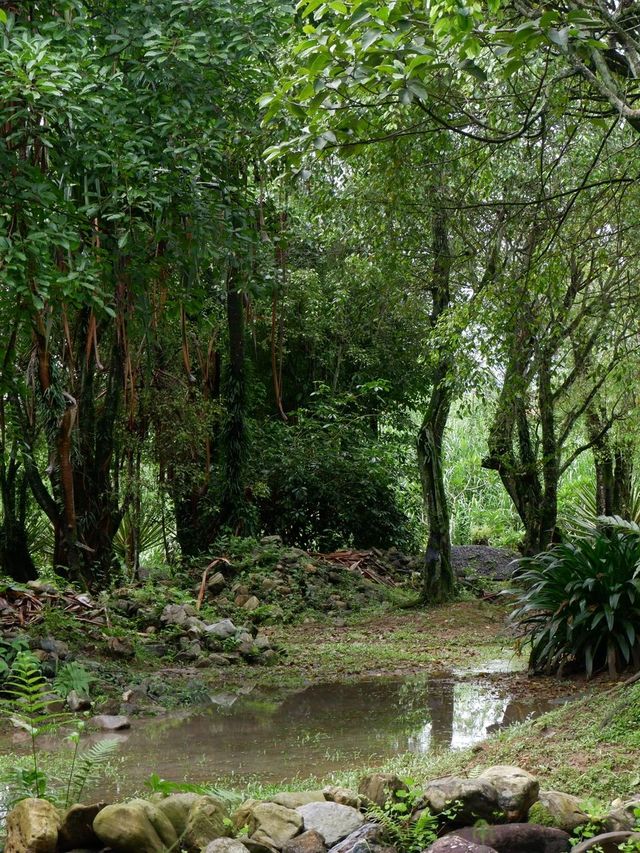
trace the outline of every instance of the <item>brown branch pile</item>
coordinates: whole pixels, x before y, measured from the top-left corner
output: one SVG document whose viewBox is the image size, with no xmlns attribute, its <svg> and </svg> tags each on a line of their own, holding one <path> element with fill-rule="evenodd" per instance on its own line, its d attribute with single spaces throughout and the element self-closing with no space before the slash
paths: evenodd
<svg viewBox="0 0 640 853">
<path fill-rule="evenodd" d="M 390 566 L 383 561 L 372 551 L 339 550 L 331 553 L 315 554 L 325 562 L 337 564 L 350 571 L 357 572 L 363 577 L 372 581 L 388 587 L 398 586 L 399 582 L 392 575 Z"/>
<path fill-rule="evenodd" d="M 42 621 L 46 607 L 55 608 L 72 615 L 79 621 L 95 625 L 103 625 L 107 623 L 106 610 L 91 600 L 88 595 L 35 590 L 25 590 L 7 586 L 0 593 L 0 630 L 5 631 L 27 628 Z"/>
</svg>

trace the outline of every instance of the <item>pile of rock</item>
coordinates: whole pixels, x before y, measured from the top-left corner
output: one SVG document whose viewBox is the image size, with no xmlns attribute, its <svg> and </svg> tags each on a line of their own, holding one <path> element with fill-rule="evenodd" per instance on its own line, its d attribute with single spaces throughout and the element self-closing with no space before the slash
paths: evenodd
<svg viewBox="0 0 640 853">
<path fill-rule="evenodd" d="M 538 781 L 526 771 L 512 766 L 492 766 L 474 778 L 448 777 L 430 781 L 419 797 L 408 800 L 408 788 L 399 778 L 384 773 L 364 777 L 357 792 L 332 786 L 316 791 L 280 793 L 268 800 L 248 800 L 234 811 L 221 799 L 188 792 L 112 804 L 75 805 L 62 814 L 44 800 L 24 800 L 8 815 L 5 853 L 88 853 L 101 850 L 116 853 L 159 853 L 182 850 L 192 853 L 405 853 L 398 841 L 402 834 L 389 832 L 389 820 L 375 821 L 389 801 L 411 802 L 412 812 L 401 818 L 410 830 L 425 809 L 439 816 L 439 838 L 425 848 L 431 853 L 565 853 L 571 849 L 569 833 L 589 820 L 576 798 L 554 791 L 541 792 Z M 579 853 L 598 846 L 606 853 L 613 853 L 622 841 L 640 838 L 634 831 L 636 803 L 616 803 L 603 829 L 608 831 L 572 848 Z"/>
<path fill-rule="evenodd" d="M 167 604 L 160 615 L 160 624 L 165 627 L 172 627 L 180 649 L 176 659 L 199 666 L 225 666 L 243 659 L 256 662 L 269 663 L 276 659 L 278 654 L 271 644 L 267 636 L 254 625 L 248 626 L 238 626 L 229 618 L 208 623 L 200 618 L 195 607 L 188 604 Z"/>
</svg>

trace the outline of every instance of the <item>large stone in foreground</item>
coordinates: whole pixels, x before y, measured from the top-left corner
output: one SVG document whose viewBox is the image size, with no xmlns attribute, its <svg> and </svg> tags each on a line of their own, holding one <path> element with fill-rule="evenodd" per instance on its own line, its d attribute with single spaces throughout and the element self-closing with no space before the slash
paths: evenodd
<svg viewBox="0 0 640 853">
<path fill-rule="evenodd" d="M 282 853 L 326 853 L 327 848 L 323 836 L 315 830 L 308 830 L 288 841 L 283 848 Z"/>
<path fill-rule="evenodd" d="M 170 795 L 166 797 L 151 798 L 160 811 L 162 811 L 172 824 L 176 833 L 179 837 L 183 835 L 186 830 L 190 812 L 192 808 L 203 796 L 192 792 L 182 792 Z"/>
<path fill-rule="evenodd" d="M 485 845 L 476 843 L 467 839 L 454 835 L 449 835 L 435 841 L 432 845 L 427 848 L 428 853 L 497 853 L 494 849 Z"/>
<path fill-rule="evenodd" d="M 362 778 L 359 784 L 358 793 L 364 799 L 372 802 L 382 808 L 388 800 L 394 797 L 395 793 L 399 790 L 407 791 L 408 787 L 399 777 L 394 774 L 386 773 L 373 773 Z"/>
<path fill-rule="evenodd" d="M 315 830 L 323 836 L 328 847 L 332 847 L 362 826 L 364 819 L 361 813 L 352 807 L 332 802 L 326 801 L 322 802 L 313 802 L 301 807 L 296 810 L 304 821 L 305 830 Z"/>
<path fill-rule="evenodd" d="M 508 821 L 522 822 L 526 820 L 529 809 L 538 798 L 539 790 L 539 782 L 532 774 L 516 766 L 504 765 L 496 765 L 486 769 L 478 778 L 489 782 L 497 790 L 499 807 Z"/>
<path fill-rule="evenodd" d="M 536 802 L 529 809 L 528 818 L 530 822 L 552 826 L 561 829 L 566 832 L 571 833 L 578 827 L 588 822 L 589 816 L 582 810 L 580 798 L 558 791 L 541 791 Z"/>
<path fill-rule="evenodd" d="M 227 838 L 219 838 L 209 843 L 201 853 L 247 853 L 248 848 L 237 839 Z"/>
<path fill-rule="evenodd" d="M 563 853 L 570 850 L 570 838 L 569 834 L 558 829 L 534 824 L 522 823 L 512 823 L 492 826 L 469 827 L 454 830 L 451 834 L 465 839 L 474 843 L 492 848 L 499 853 Z"/>
<path fill-rule="evenodd" d="M 107 806 L 105 802 L 87 805 L 81 804 L 74 804 L 64 813 L 58 836 L 58 851 L 62 853 L 80 848 L 91 848 L 99 846 L 99 840 L 93 828 L 93 823 L 98 813 Z"/>
<path fill-rule="evenodd" d="M 178 837 L 170 821 L 162 811 L 154 804 L 141 799 L 135 799 L 128 802 L 108 806 L 98 813 L 93 824 L 94 831 L 103 844 L 114 849 L 119 853 L 165 853 L 166 848 L 177 846 Z"/>
<path fill-rule="evenodd" d="M 394 853 L 395 849 L 384 844 L 381 840 L 383 829 L 382 824 L 371 822 L 367 822 L 350 834 L 336 845 L 332 847 L 329 853 Z"/>
<path fill-rule="evenodd" d="M 195 801 L 190 810 L 181 844 L 189 853 L 198 853 L 212 841 L 229 836 L 231 831 L 226 810 L 223 804 L 214 797 L 202 796 Z"/>
<path fill-rule="evenodd" d="M 474 823 L 478 820 L 493 822 L 501 813 L 497 789 L 487 780 L 479 777 L 472 779 L 451 776 L 441 778 L 430 782 L 425 789 L 424 794 L 425 803 L 434 814 L 439 814 L 445 811 L 452 812 L 454 816 L 450 820 L 450 824 L 463 826 Z"/>
<path fill-rule="evenodd" d="M 6 821 L 6 834 L 5 853 L 55 853 L 57 846 L 60 823 L 60 817 L 54 806 L 46 800 L 29 798 L 20 801 L 8 815 Z"/>
<path fill-rule="evenodd" d="M 300 833 L 303 828 L 303 819 L 297 810 L 293 810 L 277 804 L 268 802 L 248 802 L 236 814 L 236 826 L 238 822 L 238 815 L 242 814 L 250 835 L 251 840 L 270 848 L 282 849 L 286 843 Z"/>
</svg>

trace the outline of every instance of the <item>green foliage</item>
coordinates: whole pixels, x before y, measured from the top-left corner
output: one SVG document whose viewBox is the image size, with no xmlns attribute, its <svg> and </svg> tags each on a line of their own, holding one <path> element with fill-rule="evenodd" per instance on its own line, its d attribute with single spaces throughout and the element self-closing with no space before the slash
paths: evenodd
<svg viewBox="0 0 640 853">
<path fill-rule="evenodd" d="M 380 823 L 383 829 L 383 836 L 388 843 L 407 853 L 420 853 L 437 839 L 439 828 L 450 814 L 433 815 L 428 808 L 421 809 L 419 816 L 415 819 L 413 812 L 423 795 L 422 789 L 414 780 L 406 779 L 408 790 L 398 790 L 386 802 L 383 808 L 372 802 L 366 804 L 366 817 Z"/>
<path fill-rule="evenodd" d="M 54 681 L 54 690 L 64 699 L 72 690 L 84 697 L 90 697 L 91 685 L 96 681 L 95 677 L 80 663 L 72 661 L 64 664 L 58 671 Z"/>
<path fill-rule="evenodd" d="M 530 666 L 535 670 L 561 669 L 573 660 L 582 666 L 589 676 L 607 661 L 612 674 L 636 659 L 639 646 L 638 626 L 640 619 L 640 537 L 601 526 L 595 532 L 578 537 L 572 542 L 560 544 L 535 557 L 521 559 L 517 576 L 524 589 L 519 595 L 513 618 L 524 633 L 524 642 L 530 646 Z"/>
<path fill-rule="evenodd" d="M 51 707 L 52 698 L 48 691 L 48 684 L 42 675 L 39 662 L 33 654 L 24 650 L 16 655 L 2 691 L 7 698 L 0 699 L 0 711 L 12 721 L 13 725 L 25 731 L 29 735 L 31 752 L 31 765 L 28 770 L 22 771 L 16 779 L 26 792 L 25 796 L 45 797 L 47 793 L 47 779 L 40 770 L 38 762 L 38 738 L 43 735 L 55 731 L 66 718 L 66 715 L 52 712 Z"/>
<path fill-rule="evenodd" d="M 79 750 L 80 737 L 84 727 L 84 723 L 76 722 L 74 731 L 66 738 L 75 746 L 67 780 L 54 786 L 41 769 L 39 759 L 39 738 L 44 735 L 58 733 L 60 726 L 69 721 L 69 715 L 51 711 L 52 696 L 48 691 L 48 684 L 42 675 L 39 661 L 29 652 L 21 652 L 16 656 L 2 693 L 8 697 L 0 700 L 0 709 L 16 726 L 29 733 L 31 748 L 30 763 L 28 767 L 17 767 L 9 776 L 8 781 L 11 792 L 10 798 L 13 803 L 26 797 L 44 798 L 64 807 L 80 801 L 86 786 L 99 778 L 105 766 L 119 745 L 117 741 L 109 739 L 93 744 L 82 754 Z"/>
<path fill-rule="evenodd" d="M 486 544 L 496 547 L 515 549 L 522 539 L 522 526 L 496 472 L 484 470 L 481 464 L 486 452 L 486 436 L 489 424 L 489 407 L 473 395 L 468 395 L 454 409 L 445 434 L 445 486 L 450 509 L 452 543 L 457 544 Z"/>
<path fill-rule="evenodd" d="M 15 638 L 9 639 L 0 638 L 0 679 L 3 679 L 10 671 L 13 663 L 18 654 L 22 652 L 27 652 L 29 648 L 29 642 L 26 636 L 22 635 Z"/>
<path fill-rule="evenodd" d="M 157 793 L 167 796 L 176 793 L 194 793 L 206 796 L 214 797 L 231 805 L 237 805 L 241 797 L 235 792 L 218 788 L 214 786 L 191 783 L 169 781 L 162 778 L 157 773 L 152 773 L 145 782 L 145 787 L 153 793 Z"/>
<path fill-rule="evenodd" d="M 119 748 L 119 742 L 114 738 L 101 740 L 93 744 L 81 754 L 78 750 L 82 728 L 80 723 L 69 739 L 75 746 L 72 764 L 67 783 L 64 801 L 64 806 L 68 808 L 72 804 L 81 802 L 85 789 L 96 782 L 102 777 L 105 767 L 113 757 Z"/>
<path fill-rule="evenodd" d="M 394 545 L 411 553 L 419 549 L 418 522 L 408 503 L 411 499 L 402 460 L 398 458 L 398 447 L 367 429 L 367 417 L 338 403 L 326 405 L 319 411 L 296 412 L 296 423 L 290 426 L 275 422 L 265 428 L 257 457 L 259 485 L 256 492 L 261 527 L 266 532 L 279 534 L 287 544 L 313 550 L 328 551 L 347 545 L 358 547 L 388 547 Z"/>
</svg>

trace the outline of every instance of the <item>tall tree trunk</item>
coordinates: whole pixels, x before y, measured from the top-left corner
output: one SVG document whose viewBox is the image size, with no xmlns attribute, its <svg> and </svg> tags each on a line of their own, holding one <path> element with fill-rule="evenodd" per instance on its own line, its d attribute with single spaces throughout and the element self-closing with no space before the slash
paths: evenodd
<svg viewBox="0 0 640 853">
<path fill-rule="evenodd" d="M 638 521 L 636 509 L 633 505 L 633 474 L 632 447 L 617 444 L 614 450 L 612 513 Z"/>
<path fill-rule="evenodd" d="M 37 577 L 37 571 L 30 553 L 26 526 L 27 518 L 27 482 L 25 476 L 19 476 L 19 465 L 14 446 L 8 461 L 3 458 L 0 462 L 0 493 L 2 504 L 2 520 L 0 526 L 0 571 L 5 575 L 20 583 L 24 583 Z"/>
<path fill-rule="evenodd" d="M 543 487 L 539 515 L 539 524 L 537 550 L 541 551 L 558 538 L 557 531 L 557 514 L 558 488 L 560 473 L 560 464 L 556 439 L 555 414 L 551 380 L 552 372 L 551 357 L 549 353 L 541 352 L 538 374 L 538 391 L 542 438 L 542 473 Z"/>
<path fill-rule="evenodd" d="M 438 345 L 437 364 L 435 369 L 430 399 L 420 429 L 417 442 L 417 451 L 423 497 L 429 528 L 428 542 L 423 564 L 422 598 L 424 602 L 442 601 L 451 596 L 454 586 L 454 578 L 451 559 L 450 524 L 443 472 L 443 438 L 452 400 L 452 377 L 453 363 L 449 347 L 445 343 Z M 432 241 L 434 264 L 430 286 L 433 304 L 431 319 L 433 328 L 450 306 L 450 287 L 451 255 L 449 243 L 447 214 L 444 210 L 436 209 L 433 214 L 432 231 Z"/>
<path fill-rule="evenodd" d="M 598 515 L 611 515 L 614 511 L 614 461 L 609 432 L 605 427 L 602 415 L 595 407 L 591 407 L 586 414 L 586 422 L 588 437 L 592 444 L 595 474 L 595 495 L 596 511 Z"/>
<path fill-rule="evenodd" d="M 232 261 L 228 272 L 226 300 L 229 347 L 229 361 L 226 388 L 226 402 L 227 412 L 224 436 L 225 462 L 225 478 L 221 506 L 221 525 L 230 527 L 237 535 L 246 532 L 247 516 L 247 505 L 245 493 L 245 459 L 247 438 L 246 429 L 246 381 L 244 327 L 244 299 L 239 280 L 239 270 L 236 262 Z"/>
</svg>

